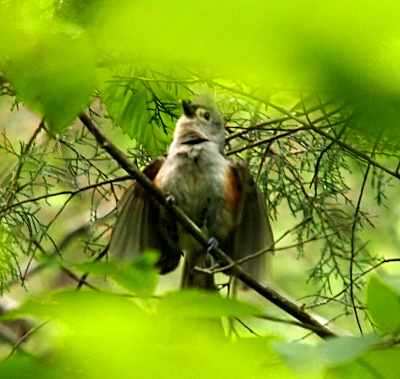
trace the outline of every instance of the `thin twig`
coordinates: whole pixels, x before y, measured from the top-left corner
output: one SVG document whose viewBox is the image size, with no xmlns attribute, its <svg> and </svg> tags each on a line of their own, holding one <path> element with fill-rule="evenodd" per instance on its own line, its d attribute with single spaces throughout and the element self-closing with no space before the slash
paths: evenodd
<svg viewBox="0 0 400 379">
<path fill-rule="evenodd" d="M 235 320 L 238 322 L 247 330 L 252 334 L 258 337 L 259 337 L 261 336 L 257 333 L 247 325 L 241 320 L 239 318 L 235 317 Z"/>
<path fill-rule="evenodd" d="M 400 263 L 400 258 L 393 258 L 389 259 L 385 259 L 376 264 L 360 274 L 353 278 L 353 284 L 362 277 L 386 263 L 391 263 L 395 262 Z M 340 291 L 333 296 L 328 298 L 325 302 L 322 302 L 318 304 L 320 305 L 324 305 L 332 301 L 333 301 L 348 290 L 351 284 L 349 283 Z M 316 295 L 311 295 L 314 296 L 318 296 L 318 294 Z"/>
<path fill-rule="evenodd" d="M 363 332 L 356 305 L 355 300 L 354 288 L 353 275 L 355 256 L 355 238 L 356 228 L 357 222 L 354 222 L 352 227 L 351 238 L 351 255 L 349 271 L 350 281 L 350 296 L 355 317 L 356 317 L 356 321 L 361 334 L 363 334 Z M 370 169 L 371 165 L 368 163 L 364 176 L 358 199 L 354 216 L 354 219 L 357 220 L 360 209 L 361 203 L 365 188 L 366 183 Z"/>
<path fill-rule="evenodd" d="M 132 179 L 130 176 L 126 175 L 118 178 L 111 179 L 96 183 L 76 189 L 72 190 L 59 191 L 59 192 L 47 194 L 27 199 L 24 200 L 17 203 L 12 204 L 0 210 L 0 214 L 4 213 L 13 208 L 23 205 L 27 203 L 34 202 L 44 199 L 62 195 L 69 195 L 72 197 L 84 191 L 108 184 L 110 184 L 121 181 Z"/>
<path fill-rule="evenodd" d="M 287 116 L 296 121 L 302 125 L 307 129 L 312 130 L 317 133 L 329 140 L 334 142 L 347 152 L 357 158 L 371 164 L 373 166 L 379 168 L 390 175 L 400 180 L 400 174 L 395 171 L 386 167 L 380 163 L 373 159 L 368 155 L 343 142 L 320 128 L 315 126 L 312 122 L 311 124 L 299 117 L 291 113 L 285 109 L 263 99 L 258 97 L 233 88 L 228 86 L 223 85 L 217 82 L 211 81 L 217 87 L 219 87 L 252 99 L 258 101 L 260 101 L 277 110 L 281 113 Z"/>
<path fill-rule="evenodd" d="M 26 145 L 21 148 L 21 152 L 17 168 L 11 180 L 12 185 L 9 190 L 10 192 L 8 198 L 5 202 L 6 209 L 12 202 L 16 193 L 16 187 L 18 183 L 18 179 L 19 179 L 22 172 L 22 169 L 25 163 L 25 159 L 27 155 L 33 146 L 35 141 L 37 137 L 44 128 L 44 119 L 42 119 L 40 123 Z"/>
<path fill-rule="evenodd" d="M 342 300 L 331 298 L 331 297 L 318 294 L 316 295 L 310 295 L 300 298 L 296 300 L 301 300 L 306 298 L 313 297 L 311 298 L 318 297 L 324 299 L 328 299 L 332 301 L 332 300 L 338 303 L 348 306 L 353 307 L 353 308 L 356 307 L 361 310 L 367 309 L 366 308 L 362 306 L 358 306 L 354 304 L 346 302 Z M 304 306 L 304 309 L 312 309 L 318 307 L 318 306 L 326 304 L 326 302 L 319 302 L 321 303 L 316 303 L 308 306 Z"/>
<path fill-rule="evenodd" d="M 34 327 L 24 334 L 14 345 L 9 353 L 4 359 L 5 360 L 9 359 L 14 353 L 17 349 L 19 349 L 21 344 L 30 336 L 38 330 L 50 322 L 50 320 L 47 320 Z"/>
</svg>

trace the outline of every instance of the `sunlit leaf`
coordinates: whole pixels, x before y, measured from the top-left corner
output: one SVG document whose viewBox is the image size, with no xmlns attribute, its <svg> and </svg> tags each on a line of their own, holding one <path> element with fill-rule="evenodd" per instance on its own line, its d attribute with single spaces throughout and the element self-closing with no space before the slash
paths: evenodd
<svg viewBox="0 0 400 379">
<path fill-rule="evenodd" d="M 139 296 L 146 297 L 150 296 L 153 294 L 157 284 L 159 272 L 155 267 L 159 257 L 158 252 L 148 251 L 143 254 L 136 260 L 125 268 L 116 273 L 113 277 L 117 283 Z"/>
<path fill-rule="evenodd" d="M 45 117 L 53 132 L 58 132 L 69 125 L 73 120 L 89 103 L 94 86 L 95 71 L 96 67 L 94 50 L 92 45 L 84 34 L 70 28 L 53 20 L 38 18 L 33 10 L 34 6 L 27 7 L 24 1 L 18 10 L 16 2 L 9 2 L 9 6 L 0 10 L 0 16 L 2 23 L 0 30 L 4 44 L 0 56 L 0 68 L 11 83 L 20 100 L 24 101 L 25 105 Z"/>
<path fill-rule="evenodd" d="M 25 356 L 13 356 L 12 358 L 7 360 L 0 365 L 1 375 L 2 379 L 30 378 L 35 379 L 71 379 L 72 377 L 70 371 L 65 368 L 54 367 L 29 357 Z"/>
<path fill-rule="evenodd" d="M 341 366 L 335 366 L 329 369 L 324 379 L 340 379 L 344 378 L 349 379 L 357 379 L 361 378 L 370 379 L 375 379 L 377 378 L 375 370 L 371 370 L 363 364 L 358 361 L 353 361 Z"/>
<path fill-rule="evenodd" d="M 311 377 L 319 377 L 330 367 L 340 365 L 349 364 L 359 357 L 364 355 L 379 339 L 379 336 L 372 334 L 359 337 L 345 337 L 331 338 L 317 345 L 310 345 L 303 343 L 275 342 L 272 343 L 273 348 L 283 356 L 287 362 L 295 371 Z"/>
<path fill-rule="evenodd" d="M 329 339 L 324 343 L 320 345 L 320 349 L 323 360 L 330 366 L 343 364 L 352 360 L 362 355 L 375 344 L 379 340 L 379 336 L 375 334 L 370 334 L 365 336 L 355 337 L 349 337 L 333 338 Z"/>
<path fill-rule="evenodd" d="M 148 251 L 141 255 L 134 261 L 128 264 L 118 264 L 115 262 L 88 262 L 76 264 L 75 267 L 84 272 L 87 272 L 96 275 L 101 275 L 108 276 L 122 286 L 138 296 L 147 297 L 152 295 L 155 289 L 157 282 L 159 273 L 155 266 L 159 257 L 159 253 L 152 251 Z"/>
<path fill-rule="evenodd" d="M 259 84 L 267 88 L 286 85 L 296 88 L 322 89 L 352 106 L 356 113 L 356 123 L 349 125 L 376 138 L 383 133 L 387 137 L 400 137 L 396 124 L 399 118 L 400 93 L 398 89 L 400 81 L 399 69 L 396 65 L 399 56 L 400 27 L 396 16 L 400 11 L 399 2 L 388 0 L 378 4 L 372 1 L 337 1 L 323 4 L 316 0 L 309 1 L 306 6 L 300 1 L 261 2 L 253 0 L 218 1 L 218 5 L 211 1 L 203 1 L 192 8 L 185 1 L 175 0 L 167 4 L 159 0 L 150 2 L 142 1 L 120 1 L 114 10 L 114 17 L 110 17 L 110 7 L 99 13 L 102 27 L 95 31 L 106 52 L 132 62 L 145 63 L 151 61 L 165 62 L 177 66 L 195 67 L 210 76 L 210 82 L 216 77 L 239 78 L 250 83 Z"/>
<path fill-rule="evenodd" d="M 232 299 L 223 298 L 216 294 L 197 290 L 184 290 L 186 291 L 168 293 L 160 302 L 158 310 L 159 314 L 165 316 L 172 316 L 200 318 L 213 318 L 237 316 L 237 317 L 262 315 L 262 311 L 255 306 Z"/>
<path fill-rule="evenodd" d="M 283 367 L 275 355 L 268 356 L 267 340 L 253 344 L 233 343 L 218 334 L 206 330 L 193 328 L 193 323 L 162 316 L 152 316 L 148 315 L 135 306 L 130 299 L 96 293 L 71 291 L 50 296 L 47 300 L 53 300 L 53 308 L 48 310 L 56 317 L 55 322 L 59 322 L 67 331 L 55 347 L 48 362 L 52 376 L 43 376 L 47 378 L 57 378 L 58 368 L 67 373 L 66 378 L 109 379 L 140 377 L 155 378 L 166 376 L 177 379 L 213 377 L 223 378 L 294 378 L 291 373 Z M 38 364 L 12 357 L 9 363 L 13 368 L 19 363 L 22 374 L 32 366 L 34 374 Z M 14 368 L 12 372 L 7 365 L 8 372 L 17 373 Z M 214 303 L 202 305 L 213 307 Z"/>
<path fill-rule="evenodd" d="M 166 148 L 172 137 L 172 131 L 168 135 L 163 127 L 152 121 L 153 117 L 153 113 L 149 108 L 152 99 L 152 95 L 147 86 L 140 80 L 135 78 L 136 71 L 130 66 L 126 66 L 119 69 L 112 74 L 106 82 L 102 92 L 102 100 L 107 107 L 108 112 L 118 126 L 133 139 L 145 147 L 148 152 L 154 156 L 162 155 L 166 152 Z"/>
<path fill-rule="evenodd" d="M 114 296 L 109 294 L 91 291 L 79 291 L 74 290 L 51 293 L 38 297 L 29 298 L 18 308 L 2 315 L 2 320 L 11 320 L 24 315 L 28 315 L 43 319 L 47 319 L 51 318 L 58 319 L 69 319 L 77 322 L 80 316 L 82 320 L 91 318 L 89 311 L 85 307 L 86 303 L 98 302 L 99 309 L 89 309 L 93 312 L 100 312 L 104 311 L 110 307 L 115 307 L 129 314 L 133 314 L 140 310 L 130 299 L 120 296 Z M 86 311 L 82 313 L 85 308 Z"/>
<path fill-rule="evenodd" d="M 370 379 L 380 378 L 391 379 L 397 379 L 400 375 L 400 367 L 399 363 L 400 357 L 400 352 L 398 348 L 394 347 L 385 347 L 387 348 L 382 348 L 370 350 L 367 354 L 359 358 L 344 365 L 334 367 L 328 370 L 326 378 L 329 379 L 340 379 L 344 378 L 353 379 L 363 378 Z"/>
<path fill-rule="evenodd" d="M 325 363 L 322 358 L 322 355 L 317 346 L 315 346 L 303 343 L 293 343 L 278 341 L 271 344 L 272 348 L 283 357 L 286 363 L 292 370 L 298 374 L 300 374 L 306 378 L 321 378 L 326 368 Z"/>
<path fill-rule="evenodd" d="M 388 333 L 397 334 L 400 330 L 400 295 L 393 290 L 389 285 L 382 280 L 376 277 L 371 277 L 366 288 L 366 302 L 369 313 L 372 319 L 383 333 Z"/>
</svg>

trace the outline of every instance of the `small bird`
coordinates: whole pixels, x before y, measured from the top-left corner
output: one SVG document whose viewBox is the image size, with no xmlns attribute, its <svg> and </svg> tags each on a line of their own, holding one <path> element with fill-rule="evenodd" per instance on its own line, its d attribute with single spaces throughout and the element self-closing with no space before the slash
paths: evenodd
<svg viewBox="0 0 400 379">
<path fill-rule="evenodd" d="M 191 102 L 182 101 L 184 113 L 177 122 L 173 140 L 166 157 L 156 158 L 142 171 L 173 200 L 195 223 L 205 234 L 234 260 L 238 260 L 264 249 L 272 248 L 274 241 L 265 200 L 252 177 L 247 164 L 237 158 L 228 159 L 224 152 L 225 130 L 221 114 L 213 101 L 204 97 Z M 161 205 L 138 184 L 134 183 L 125 193 L 118 207 L 118 218 L 111 238 L 109 252 L 119 258 L 134 258 L 146 249 L 157 249 L 161 254 L 157 265 L 162 275 L 170 272 L 178 266 L 181 256 L 185 256 L 181 284 L 182 288 L 193 287 L 209 290 L 216 289 L 213 275 L 196 269 L 196 267 L 206 269 L 214 264 L 211 254 L 183 229 Z M 266 268 L 265 253 L 240 264 L 241 267 L 258 280 L 262 278 Z"/>
</svg>

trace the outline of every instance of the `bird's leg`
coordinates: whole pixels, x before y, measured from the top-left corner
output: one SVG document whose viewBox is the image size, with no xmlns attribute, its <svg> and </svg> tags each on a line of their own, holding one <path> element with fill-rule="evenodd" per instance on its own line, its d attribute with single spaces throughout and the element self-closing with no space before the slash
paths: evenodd
<svg viewBox="0 0 400 379">
<path fill-rule="evenodd" d="M 212 237 L 208 240 L 208 244 L 207 251 L 209 253 L 217 248 L 218 248 L 219 244 L 218 240 L 214 237 Z"/>
<path fill-rule="evenodd" d="M 208 254 L 212 254 L 210 253 L 219 247 L 219 241 L 214 237 L 210 237 L 208 241 L 208 246 L 206 250 Z M 218 269 L 220 266 L 220 262 L 213 259 L 214 263 L 210 269 L 213 270 Z"/>
</svg>

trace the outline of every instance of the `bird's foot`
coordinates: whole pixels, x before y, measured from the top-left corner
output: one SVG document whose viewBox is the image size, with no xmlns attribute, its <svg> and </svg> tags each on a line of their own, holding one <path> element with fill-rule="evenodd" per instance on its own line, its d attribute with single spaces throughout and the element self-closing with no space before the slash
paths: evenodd
<svg viewBox="0 0 400 379">
<path fill-rule="evenodd" d="M 165 194 L 165 198 L 168 203 L 171 204 L 176 204 L 177 202 L 175 196 L 170 192 L 166 192 Z"/>
<path fill-rule="evenodd" d="M 214 237 L 212 237 L 208 240 L 208 244 L 207 251 L 209 253 L 217 248 L 218 248 L 219 244 L 218 240 Z"/>
</svg>

